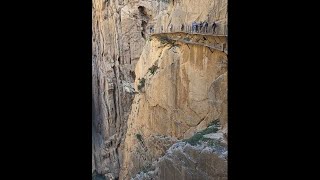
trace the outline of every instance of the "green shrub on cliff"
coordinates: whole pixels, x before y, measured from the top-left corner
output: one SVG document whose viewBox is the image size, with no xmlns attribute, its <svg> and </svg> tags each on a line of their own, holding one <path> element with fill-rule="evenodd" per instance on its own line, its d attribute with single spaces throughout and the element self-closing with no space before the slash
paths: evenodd
<svg viewBox="0 0 320 180">
<path fill-rule="evenodd" d="M 158 38 L 162 45 L 163 44 L 169 44 L 174 45 L 175 41 L 171 39 L 166 36 L 162 36 L 158 37 Z"/>
<path fill-rule="evenodd" d="M 200 144 L 201 141 L 205 141 L 208 142 L 209 140 L 209 146 L 210 144 L 214 145 L 215 143 L 215 141 L 211 141 L 211 139 L 205 138 L 202 136 L 204 135 L 212 133 L 216 133 L 219 129 L 220 125 L 219 120 L 215 120 L 210 123 L 209 124 L 207 128 L 199 132 L 198 132 L 188 139 L 183 140 L 183 141 L 188 143 L 194 146 L 195 145 Z"/>
<path fill-rule="evenodd" d="M 142 142 L 142 138 L 141 134 L 136 134 L 137 139 Z"/>
<path fill-rule="evenodd" d="M 139 81 L 138 90 L 141 91 L 141 90 L 145 85 L 145 78 L 140 79 L 139 77 Z"/>
<path fill-rule="evenodd" d="M 159 67 L 155 65 L 154 65 L 148 69 L 151 74 L 154 75 L 155 72 Z"/>
<path fill-rule="evenodd" d="M 188 41 L 192 40 L 188 37 L 186 37 L 182 40 Z"/>
</svg>

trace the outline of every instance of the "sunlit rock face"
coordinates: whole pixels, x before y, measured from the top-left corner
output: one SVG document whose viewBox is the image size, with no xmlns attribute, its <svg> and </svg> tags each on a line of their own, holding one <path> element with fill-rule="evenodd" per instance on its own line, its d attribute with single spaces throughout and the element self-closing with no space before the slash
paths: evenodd
<svg viewBox="0 0 320 180">
<path fill-rule="evenodd" d="M 204 129 L 214 120 L 218 120 L 221 124 L 220 132 L 227 136 L 227 36 L 215 36 L 216 34 L 226 35 L 227 9 L 227 0 L 167 0 L 93 0 L 92 15 L 92 86 L 93 90 L 92 153 L 92 171 L 103 176 L 107 179 L 129 179 L 145 169 L 149 165 L 166 156 L 169 148 L 180 140 L 192 137 L 195 133 Z M 156 33 L 162 28 L 166 32 L 172 24 L 174 30 L 178 30 L 181 24 L 189 25 L 193 22 L 207 21 L 211 25 L 214 20 L 217 25 L 215 34 L 210 35 L 181 33 L 159 34 L 150 35 L 150 27 L 154 27 Z M 165 164 L 157 163 L 158 175 L 153 176 L 162 179 L 184 179 L 185 175 L 170 173 L 164 169 Z M 225 172 L 210 177 L 225 177 L 226 160 L 221 160 L 225 165 L 207 165 L 215 168 L 214 172 Z M 215 159 L 218 163 L 215 152 L 203 153 L 203 157 Z M 173 160 L 173 167 L 182 168 L 181 161 Z M 193 176 L 200 178 L 204 171 L 200 170 L 198 176 L 195 170 Z M 219 45 L 222 49 L 211 48 L 210 44 Z"/>
</svg>

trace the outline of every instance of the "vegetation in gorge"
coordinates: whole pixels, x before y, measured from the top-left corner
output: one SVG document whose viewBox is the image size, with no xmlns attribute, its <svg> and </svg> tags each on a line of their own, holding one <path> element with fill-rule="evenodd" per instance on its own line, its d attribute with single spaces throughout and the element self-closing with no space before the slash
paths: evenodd
<svg viewBox="0 0 320 180">
<path fill-rule="evenodd" d="M 198 132 L 190 138 L 183 141 L 188 143 L 194 146 L 195 145 L 200 144 L 202 142 L 206 142 L 209 144 L 207 145 L 214 146 L 216 143 L 216 141 L 212 139 L 206 138 L 205 139 L 204 135 L 212 133 L 216 133 L 219 130 L 220 124 L 218 120 L 216 120 L 210 123 L 209 124 L 207 128 L 199 132 Z"/>
<path fill-rule="evenodd" d="M 155 72 L 159 67 L 155 65 L 153 65 L 153 66 L 149 68 L 149 71 L 153 76 Z"/>
<path fill-rule="evenodd" d="M 140 92 L 145 85 L 145 78 L 141 78 L 141 80 L 139 77 L 139 82 L 138 89 Z"/>
<path fill-rule="evenodd" d="M 167 44 L 174 45 L 175 41 L 171 39 L 166 36 L 161 36 L 158 38 L 161 43 L 161 44 L 165 44 L 166 45 Z"/>
<path fill-rule="evenodd" d="M 141 134 L 136 134 L 137 139 L 142 142 L 142 138 Z"/>
</svg>

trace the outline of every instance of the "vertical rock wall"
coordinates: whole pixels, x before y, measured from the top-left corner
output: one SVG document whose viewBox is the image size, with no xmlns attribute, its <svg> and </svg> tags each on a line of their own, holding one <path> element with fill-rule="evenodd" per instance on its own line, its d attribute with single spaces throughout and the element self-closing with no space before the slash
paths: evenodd
<svg viewBox="0 0 320 180">
<path fill-rule="evenodd" d="M 93 0 L 92 15 L 92 56 L 93 120 L 92 125 L 93 133 L 92 137 L 93 143 L 92 149 L 93 163 L 92 170 L 104 175 L 110 179 L 126 179 L 141 169 L 143 165 L 137 165 L 141 162 L 149 162 L 162 155 L 177 139 L 189 137 L 213 118 L 217 118 L 226 123 L 226 54 L 218 51 L 211 52 L 208 48 L 199 46 L 182 44 L 178 47 L 169 48 L 168 46 L 157 45 L 158 41 L 149 37 L 148 30 L 149 26 L 162 27 L 167 27 L 171 24 L 177 26 L 181 23 L 191 24 L 192 21 L 208 21 L 216 20 L 219 25 L 218 30 L 226 24 L 227 14 L 227 0 L 213 0 L 169 0 L 169 3 L 161 0 Z M 146 75 L 148 70 L 157 61 L 160 68 L 153 77 L 148 77 L 144 95 L 135 93 L 140 78 Z M 136 144 L 135 139 L 138 132 L 144 137 L 145 143 L 134 148 L 129 146 Z M 148 156 L 136 161 L 132 156 L 139 154 L 137 157 L 143 156 L 144 152 Z M 140 147 L 142 153 L 136 153 Z M 160 54 L 161 58 L 155 57 Z"/>
</svg>

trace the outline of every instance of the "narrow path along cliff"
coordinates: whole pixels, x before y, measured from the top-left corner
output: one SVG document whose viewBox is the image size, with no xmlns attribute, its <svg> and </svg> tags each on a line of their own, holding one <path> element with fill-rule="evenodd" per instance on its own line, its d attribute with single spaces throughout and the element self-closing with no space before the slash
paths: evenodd
<svg viewBox="0 0 320 180">
<path fill-rule="evenodd" d="M 94 178 L 117 179 L 213 179 L 227 179 L 227 74 L 228 54 L 227 31 L 227 0 L 200 0 L 196 1 L 184 0 L 93 0 L 92 18 L 93 44 L 92 51 L 93 87 L 93 121 L 92 170 Z M 205 158 L 210 162 L 203 162 Z"/>
</svg>

